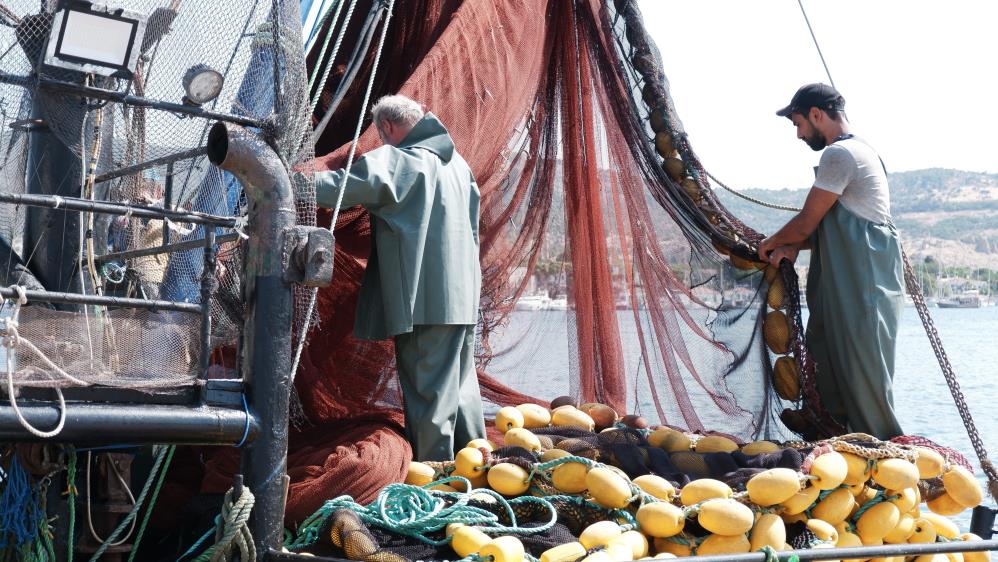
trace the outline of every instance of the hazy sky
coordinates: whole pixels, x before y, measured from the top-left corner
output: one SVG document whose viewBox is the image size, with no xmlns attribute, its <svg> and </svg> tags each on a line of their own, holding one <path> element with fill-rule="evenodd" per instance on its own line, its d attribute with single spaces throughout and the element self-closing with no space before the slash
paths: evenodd
<svg viewBox="0 0 998 562">
<path fill-rule="evenodd" d="M 803 0 L 805 8 L 837 88 L 847 100 L 847 113 L 855 133 L 877 147 L 890 172 L 939 167 L 998 173 L 998 30 L 998 2 L 991 0 L 951 0 L 947 2 L 920 0 Z M 661 51 L 674 102 L 697 153 L 709 171 L 731 187 L 799 188 L 810 187 L 818 155 L 797 139 L 791 123 L 773 113 L 788 103 L 800 84 L 828 80 L 796 0 L 638 0 L 648 30 Z"/>
</svg>

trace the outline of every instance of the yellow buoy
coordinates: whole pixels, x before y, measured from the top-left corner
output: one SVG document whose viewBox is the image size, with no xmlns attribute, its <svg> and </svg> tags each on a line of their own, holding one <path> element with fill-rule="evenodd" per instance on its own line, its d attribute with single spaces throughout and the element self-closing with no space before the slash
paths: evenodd
<svg viewBox="0 0 998 562">
<path fill-rule="evenodd" d="M 764 277 L 766 282 L 772 284 L 779 275 L 779 269 L 771 265 L 767 265 L 764 271 Z"/>
<path fill-rule="evenodd" d="M 764 339 L 771 352 L 781 355 L 788 353 L 791 343 L 791 336 L 790 325 L 786 316 L 782 311 L 774 310 L 767 314 L 764 321 Z"/>
<path fill-rule="evenodd" d="M 918 470 L 914 464 L 904 459 L 896 458 L 890 458 L 877 461 L 872 472 L 872 478 L 877 484 L 886 489 L 894 489 L 898 490 L 915 486 L 917 485 L 919 478 Z"/>
<path fill-rule="evenodd" d="M 454 476 L 460 476 L 471 479 L 485 474 L 484 469 L 485 460 L 484 455 L 480 449 L 467 447 L 460 450 L 455 457 L 455 465 Z"/>
<path fill-rule="evenodd" d="M 538 451 L 542 449 L 541 444 L 537 436 L 527 429 L 523 428 L 513 428 L 506 432 L 504 436 L 504 446 L 511 446 L 520 447 L 531 451 Z"/>
<path fill-rule="evenodd" d="M 735 535 L 747 533 L 751 529 L 754 522 L 753 512 L 746 506 L 733 499 L 727 498 L 715 498 L 705 502 L 699 507 L 698 522 L 703 528 L 718 535 Z"/>
<path fill-rule="evenodd" d="M 683 505 L 687 506 L 691 506 L 706 500 L 714 498 L 730 498 L 733 493 L 731 489 L 726 483 L 713 479 L 705 478 L 691 481 L 680 489 L 680 498 Z"/>
<path fill-rule="evenodd" d="M 789 514 L 785 512 L 780 515 L 780 517 L 787 525 L 803 521 L 805 524 L 808 518 L 805 512 L 793 514 Z"/>
<path fill-rule="evenodd" d="M 581 558 L 586 555 L 587 550 L 580 542 L 569 542 L 551 548 L 543 552 L 540 557 L 540 562 L 573 562 Z"/>
<path fill-rule="evenodd" d="M 912 544 L 927 543 L 936 543 L 937 535 L 934 524 L 926 519 L 918 516 L 914 521 L 914 533 L 908 538 L 908 542 Z"/>
<path fill-rule="evenodd" d="M 605 549 L 606 554 L 615 562 L 623 562 L 633 560 L 632 551 L 630 545 L 620 540 L 619 536 L 618 538 L 612 539 L 607 545 Z"/>
<path fill-rule="evenodd" d="M 473 526 L 462 525 L 447 533 L 452 535 L 451 547 L 457 554 L 463 558 L 479 552 L 485 545 L 492 541 L 492 538 Z M 447 530 L 450 531 L 450 525 Z"/>
<path fill-rule="evenodd" d="M 586 476 L 586 487 L 597 503 L 609 509 L 619 509 L 627 506 L 632 495 L 630 486 L 628 481 L 607 467 L 596 467 L 589 470 Z"/>
<path fill-rule="evenodd" d="M 431 490 L 450 493 L 455 493 L 459 491 L 458 489 L 446 483 L 442 483 L 433 486 L 429 488 Z"/>
<path fill-rule="evenodd" d="M 404 483 L 416 486 L 423 486 L 434 481 L 435 472 L 433 468 L 424 463 L 414 461 L 409 463 L 409 467 Z"/>
<path fill-rule="evenodd" d="M 651 447 L 662 448 L 667 439 L 677 433 L 683 433 L 668 427 L 661 427 L 654 430 L 646 436 L 646 440 Z"/>
<path fill-rule="evenodd" d="M 831 451 L 816 457 L 812 463 L 810 470 L 810 474 L 817 478 L 811 481 L 811 485 L 821 490 L 830 490 L 836 488 L 842 484 L 848 472 L 848 466 L 845 460 L 839 452 Z"/>
<path fill-rule="evenodd" d="M 562 449 L 555 448 L 553 449 L 549 449 L 543 452 L 541 456 L 541 462 L 549 462 L 549 461 L 568 456 L 574 456 L 569 452 Z"/>
<path fill-rule="evenodd" d="M 669 537 L 679 534 L 684 528 L 686 519 L 684 511 L 677 506 L 664 502 L 655 502 L 642 505 L 637 511 L 635 516 L 640 530 L 648 536 L 662 538 Z"/>
<path fill-rule="evenodd" d="M 587 550 L 599 547 L 605 546 L 613 539 L 622 535 L 622 530 L 619 524 L 613 521 L 598 521 L 585 528 L 579 536 L 579 541 Z"/>
<path fill-rule="evenodd" d="M 703 556 L 723 554 L 738 554 L 750 552 L 751 544 L 748 538 L 744 534 L 729 536 L 713 534 L 707 537 L 700 545 L 697 549 L 696 556 Z"/>
<path fill-rule="evenodd" d="M 964 562 L 990 562 L 991 558 L 989 551 L 977 551 L 975 552 L 966 552 L 962 553 Z M 972 533 L 965 533 L 958 536 L 961 540 L 969 542 L 974 541 L 979 541 L 984 540 L 979 536 Z"/>
<path fill-rule="evenodd" d="M 639 476 L 632 481 L 637 486 L 646 493 L 658 499 L 665 501 L 671 501 L 676 495 L 676 491 L 671 482 L 659 476 L 651 474 L 648 474 Z"/>
<path fill-rule="evenodd" d="M 934 499 L 926 502 L 929 510 L 936 514 L 947 516 L 953 516 L 961 513 L 968 508 L 955 501 L 948 493 L 944 493 Z"/>
<path fill-rule="evenodd" d="M 929 554 L 918 556 L 913 558 L 912 562 L 949 562 L 949 558 L 944 554 Z"/>
<path fill-rule="evenodd" d="M 862 542 L 859 536 L 851 532 L 839 530 L 838 529 L 838 539 L 834 545 L 838 548 L 858 547 L 863 546 Z M 841 562 L 864 562 L 864 559 L 845 559 Z"/>
<path fill-rule="evenodd" d="M 955 523 L 946 517 L 933 513 L 929 512 L 922 514 L 922 518 L 932 523 L 938 536 L 942 537 L 949 540 L 953 540 L 961 533 Z"/>
<path fill-rule="evenodd" d="M 495 491 L 506 496 L 517 496 L 526 492 L 529 487 L 529 475 L 526 470 L 517 465 L 510 463 L 499 463 L 489 469 L 487 473 L 487 478 L 489 486 Z"/>
<path fill-rule="evenodd" d="M 902 513 L 907 513 L 917 506 L 919 502 L 918 491 L 917 486 L 913 488 L 906 488 L 902 490 L 887 490 L 884 495 L 890 498 L 893 498 L 889 500 L 897 506 Z"/>
<path fill-rule="evenodd" d="M 496 445 L 491 441 L 486 439 L 479 438 L 469 441 L 466 447 L 477 448 L 484 448 L 490 452 L 494 451 L 496 449 Z"/>
<path fill-rule="evenodd" d="M 741 447 L 741 452 L 746 455 L 751 456 L 768 453 L 776 453 L 782 450 L 780 446 L 770 441 L 762 440 L 751 442 Z"/>
<path fill-rule="evenodd" d="M 715 435 L 700 437 L 694 446 L 694 450 L 699 453 L 716 453 L 721 452 L 728 453 L 733 452 L 738 450 L 738 444 L 726 437 Z"/>
<path fill-rule="evenodd" d="M 948 494 L 957 502 L 967 508 L 973 508 L 980 504 L 983 499 L 983 492 L 980 484 L 971 473 L 961 466 L 957 465 L 953 465 L 943 474 L 942 478 L 944 486 Z"/>
<path fill-rule="evenodd" d="M 678 452 L 689 451 L 692 446 L 692 441 L 689 436 L 681 432 L 675 432 L 665 437 L 659 448 L 671 453 Z"/>
<path fill-rule="evenodd" d="M 495 420 L 495 426 L 500 432 L 505 433 L 511 429 L 518 428 L 523 428 L 524 420 L 522 413 L 516 408 L 511 406 L 501 408 L 497 413 Z"/>
<path fill-rule="evenodd" d="M 676 557 L 687 557 L 692 555 L 691 547 L 687 544 L 680 543 L 670 538 L 655 538 L 653 542 L 655 550 L 659 555 L 664 554 L 671 554 Z"/>
<path fill-rule="evenodd" d="M 864 542 L 877 540 L 881 540 L 892 530 L 896 527 L 900 519 L 900 512 L 894 504 L 887 502 L 882 502 L 872 506 L 863 513 L 856 522 L 857 533 Z"/>
<path fill-rule="evenodd" d="M 619 562 L 612 558 L 610 554 L 605 550 L 598 550 L 587 556 L 579 562 Z"/>
<path fill-rule="evenodd" d="M 564 493 L 573 494 L 579 493 L 587 489 L 586 479 L 589 468 L 587 465 L 577 462 L 569 461 L 555 467 L 552 472 L 552 482 L 556 489 Z"/>
<path fill-rule="evenodd" d="M 907 542 L 914 532 L 915 528 L 915 519 L 904 512 L 900 517 L 898 523 L 883 539 L 885 543 L 892 544 L 899 544 Z"/>
<path fill-rule="evenodd" d="M 680 159 L 676 157 L 669 157 L 664 159 L 662 166 L 670 178 L 674 181 L 679 182 L 687 173 L 685 163 Z"/>
<path fill-rule="evenodd" d="M 847 488 L 838 488 L 830 493 L 824 498 L 817 502 L 811 511 L 813 518 L 819 519 L 834 525 L 843 521 L 850 515 L 856 503 L 854 497 Z"/>
<path fill-rule="evenodd" d="M 670 158 L 676 153 L 673 143 L 671 134 L 664 130 L 657 133 L 655 139 L 656 150 L 661 157 L 666 158 Z"/>
<path fill-rule="evenodd" d="M 816 502 L 821 490 L 814 486 L 806 486 L 792 496 L 787 500 L 780 504 L 784 507 L 784 513 L 791 515 L 795 515 L 803 512 Z"/>
<path fill-rule="evenodd" d="M 838 539 L 838 532 L 834 526 L 822 520 L 812 518 L 807 521 L 806 526 L 819 540 L 832 543 L 836 543 Z"/>
<path fill-rule="evenodd" d="M 919 472 L 920 479 L 928 479 L 937 477 L 942 475 L 945 467 L 946 462 L 942 455 L 935 450 L 925 447 L 915 447 L 918 457 L 915 462 L 917 468 Z"/>
<path fill-rule="evenodd" d="M 531 403 L 524 403 L 515 407 L 519 410 L 524 420 L 523 427 L 527 429 L 532 429 L 546 427 L 550 424 L 551 418 L 551 414 L 549 410 L 537 404 Z"/>
<path fill-rule="evenodd" d="M 552 414 L 551 424 L 558 427 L 575 427 L 589 431 L 593 431 L 595 427 L 595 423 L 589 415 L 575 408 L 564 408 L 555 410 Z"/>
<path fill-rule="evenodd" d="M 692 178 L 686 177 L 681 181 L 681 186 L 686 194 L 693 200 L 698 203 L 702 202 L 703 196 L 700 185 Z"/>
<path fill-rule="evenodd" d="M 770 285 L 767 294 L 767 302 L 770 307 L 774 309 L 781 309 L 785 307 L 786 301 L 786 293 L 782 278 L 776 277 Z"/>
<path fill-rule="evenodd" d="M 779 397 L 788 401 L 798 401 L 801 397 L 801 387 L 797 363 L 795 359 L 791 356 L 787 355 L 778 358 L 774 364 L 772 376 L 772 382 L 774 389 Z"/>
<path fill-rule="evenodd" d="M 668 122 L 664 108 L 660 107 L 652 111 L 651 112 L 649 117 L 652 130 L 658 133 L 668 130 Z"/>
<path fill-rule="evenodd" d="M 871 476 L 871 464 L 868 459 L 859 456 L 853 453 L 845 452 L 841 452 L 842 457 L 846 460 L 847 468 L 847 474 L 844 483 L 850 486 L 854 486 L 867 483 Z"/>
<path fill-rule="evenodd" d="M 765 507 L 781 503 L 788 500 L 800 491 L 800 476 L 796 471 L 785 468 L 774 468 L 759 473 L 751 477 L 745 486 L 750 500 L 757 505 Z"/>
<path fill-rule="evenodd" d="M 766 263 L 757 261 L 753 259 L 747 259 L 733 253 L 728 256 L 733 266 L 737 269 L 745 271 L 756 271 L 764 269 L 766 267 Z"/>
<path fill-rule="evenodd" d="M 775 549 L 781 549 L 786 542 L 786 529 L 784 521 L 777 515 L 772 513 L 763 513 L 756 521 L 752 528 L 750 536 L 751 551 L 757 551 L 765 546 L 769 546 Z"/>
<path fill-rule="evenodd" d="M 478 553 L 480 557 L 486 559 L 491 556 L 493 562 L 523 562 L 525 551 L 523 545 L 520 540 L 515 537 L 509 536 L 502 536 L 494 539 L 481 548 Z"/>
<path fill-rule="evenodd" d="M 630 530 L 622 533 L 619 537 L 612 539 L 608 545 L 609 548 L 613 548 L 615 544 L 622 544 L 628 546 L 630 557 L 626 560 L 637 560 L 648 555 L 649 551 L 649 546 L 648 539 L 638 531 Z"/>
</svg>

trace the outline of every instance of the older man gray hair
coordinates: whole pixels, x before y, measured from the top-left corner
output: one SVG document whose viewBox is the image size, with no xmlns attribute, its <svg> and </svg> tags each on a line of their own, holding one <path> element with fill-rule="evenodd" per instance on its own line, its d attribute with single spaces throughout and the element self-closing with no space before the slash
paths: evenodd
<svg viewBox="0 0 998 562">
<path fill-rule="evenodd" d="M 340 189 L 345 189 L 342 206 L 363 205 L 371 215 L 372 247 L 360 293 L 354 330 L 356 336 L 367 340 L 394 337 L 397 368 L 405 406 L 406 432 L 417 460 L 441 461 L 453 459 L 454 453 L 473 439 L 485 437 L 484 417 L 474 358 L 474 347 L 481 282 L 478 233 L 480 193 L 470 168 L 458 152 L 445 126 L 431 113 L 425 113 L 418 103 L 402 95 L 383 97 L 371 108 L 374 122 L 385 145 L 362 156 L 350 169 L 316 174 L 317 203 L 325 207 L 335 206 Z"/>
</svg>

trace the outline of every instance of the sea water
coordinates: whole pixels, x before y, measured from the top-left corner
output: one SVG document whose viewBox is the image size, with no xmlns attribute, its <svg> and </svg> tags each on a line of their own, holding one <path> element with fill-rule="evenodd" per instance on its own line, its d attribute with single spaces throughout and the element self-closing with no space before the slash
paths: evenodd
<svg viewBox="0 0 998 562">
<path fill-rule="evenodd" d="M 906 434 L 923 436 L 963 453 L 972 464 L 982 485 L 986 486 L 986 480 L 980 470 L 975 452 L 917 312 L 913 307 L 903 311 L 898 340 L 894 394 L 896 412 Z M 992 461 L 998 459 L 998 306 L 973 309 L 934 309 L 929 310 L 985 448 L 991 453 Z M 569 378 L 570 335 L 567 328 L 565 311 L 516 311 L 496 342 L 496 350 L 516 341 L 516 352 L 498 358 L 489 368 L 503 382 L 525 393 L 547 399 L 570 393 Z M 640 351 L 631 311 L 620 311 L 619 317 L 629 383 L 640 380 L 636 373 L 644 367 L 640 364 Z M 630 385 L 629 405 L 645 415 L 653 413 L 648 396 L 642 396 L 642 388 L 639 384 L 637 394 Z M 956 518 L 963 528 L 967 527 L 970 515 L 968 511 Z M 711 425 L 708 418 L 707 426 L 725 432 L 725 427 Z"/>
</svg>

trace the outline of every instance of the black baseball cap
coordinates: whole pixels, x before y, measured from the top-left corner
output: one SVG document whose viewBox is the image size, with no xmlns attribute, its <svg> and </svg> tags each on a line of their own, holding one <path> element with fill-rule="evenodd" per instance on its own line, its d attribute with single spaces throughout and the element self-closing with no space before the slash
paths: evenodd
<svg viewBox="0 0 998 562">
<path fill-rule="evenodd" d="M 845 100 L 835 88 L 829 85 L 821 83 L 803 85 L 794 95 L 789 105 L 776 112 L 777 116 L 788 117 L 793 113 L 805 113 L 812 107 L 817 107 L 821 109 L 843 111 L 845 106 Z"/>
</svg>

